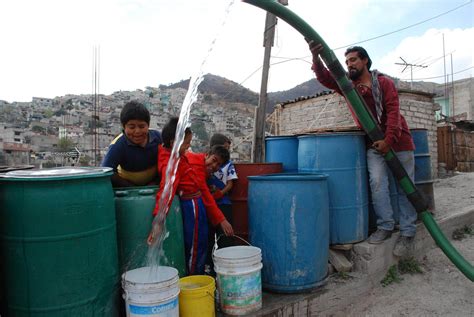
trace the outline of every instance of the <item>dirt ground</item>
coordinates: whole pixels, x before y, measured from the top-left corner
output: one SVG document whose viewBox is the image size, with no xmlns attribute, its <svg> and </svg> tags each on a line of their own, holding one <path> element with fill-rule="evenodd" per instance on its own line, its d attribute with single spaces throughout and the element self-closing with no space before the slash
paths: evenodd
<svg viewBox="0 0 474 317">
<path fill-rule="evenodd" d="M 358 303 L 349 306 L 341 312 L 341 316 L 474 316 L 474 283 L 465 277 L 450 261 L 438 247 L 428 251 L 419 263 L 422 273 L 399 275 L 403 279 L 398 283 L 394 282 L 384 287 L 381 284 L 366 297 Z M 435 202 L 436 209 L 435 218 L 442 218 L 449 214 L 465 210 L 470 206 L 474 208 L 474 173 L 458 173 L 451 177 L 436 180 L 434 184 Z M 459 241 L 450 239 L 459 252 L 472 264 L 474 264 L 474 235 L 467 234 L 465 238 Z"/>
</svg>

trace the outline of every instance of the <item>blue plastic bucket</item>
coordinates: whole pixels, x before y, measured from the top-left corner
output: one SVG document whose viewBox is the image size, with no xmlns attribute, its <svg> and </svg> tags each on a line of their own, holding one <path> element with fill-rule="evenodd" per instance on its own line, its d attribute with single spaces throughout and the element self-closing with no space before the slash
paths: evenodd
<svg viewBox="0 0 474 317">
<path fill-rule="evenodd" d="M 327 175 L 309 174 L 275 174 L 260 176 L 249 176 L 249 193 L 248 197 L 249 215 L 249 235 L 251 244 L 261 249 L 263 265 L 262 274 L 262 287 L 275 292 L 292 293 L 299 292 L 317 287 L 323 283 L 327 273 L 327 269 L 329 242 L 329 213 L 327 179 Z"/>
<path fill-rule="evenodd" d="M 265 138 L 265 163 L 276 163 L 281 162 L 283 167 L 283 172 L 293 173 L 298 171 L 298 141 L 297 136 L 273 136 Z"/>
<path fill-rule="evenodd" d="M 328 175 L 329 202 L 330 214 L 330 244 L 336 244 L 355 243 L 366 239 L 368 235 L 368 186 L 365 139 L 363 132 L 345 132 L 341 133 L 329 133 L 299 136 L 298 161 L 299 172 L 323 173 Z"/>
</svg>

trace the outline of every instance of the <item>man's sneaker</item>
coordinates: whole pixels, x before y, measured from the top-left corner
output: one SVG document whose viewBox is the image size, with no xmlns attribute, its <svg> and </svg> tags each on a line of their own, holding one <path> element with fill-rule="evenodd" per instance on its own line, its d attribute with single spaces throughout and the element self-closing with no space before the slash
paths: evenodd
<svg viewBox="0 0 474 317">
<path fill-rule="evenodd" d="M 393 231 L 381 229 L 377 229 L 368 239 L 367 242 L 371 244 L 379 244 L 383 242 L 385 240 L 391 237 Z"/>
<path fill-rule="evenodd" d="M 399 236 L 396 242 L 395 246 L 393 250 L 393 254 L 398 257 L 405 257 L 410 254 L 413 250 L 413 245 L 414 237 L 400 236 Z"/>
</svg>

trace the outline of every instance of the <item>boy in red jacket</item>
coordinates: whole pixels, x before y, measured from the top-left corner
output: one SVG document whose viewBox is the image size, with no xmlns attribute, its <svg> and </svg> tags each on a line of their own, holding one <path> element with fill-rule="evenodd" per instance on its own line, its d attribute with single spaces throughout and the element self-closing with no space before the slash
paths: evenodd
<svg viewBox="0 0 474 317">
<path fill-rule="evenodd" d="M 187 271 L 188 275 L 203 274 L 207 251 L 208 235 L 208 219 L 213 226 L 219 225 L 226 235 L 233 235 L 233 229 L 216 204 L 206 184 L 206 175 L 219 167 L 226 158 L 211 152 L 204 154 L 186 153 L 192 139 L 192 132 L 188 127 L 185 132 L 184 140 L 179 150 L 180 158 L 172 188 L 172 192 L 165 201 L 168 209 L 176 192 L 179 195 L 183 218 L 183 228 L 185 244 L 185 254 Z M 165 187 L 167 165 L 170 158 L 178 121 L 178 117 L 172 117 L 164 127 L 162 132 L 163 146 L 159 145 L 158 158 L 158 172 L 161 176 L 160 190 L 159 190 L 153 215 L 156 216 L 160 210 L 160 198 Z M 154 240 L 153 232 L 148 240 Z"/>
</svg>

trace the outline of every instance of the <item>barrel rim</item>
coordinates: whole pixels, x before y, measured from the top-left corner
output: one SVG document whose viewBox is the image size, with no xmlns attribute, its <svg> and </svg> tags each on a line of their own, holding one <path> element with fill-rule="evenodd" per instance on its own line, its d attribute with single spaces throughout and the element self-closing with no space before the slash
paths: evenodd
<svg viewBox="0 0 474 317">
<path fill-rule="evenodd" d="M 75 168 L 67 167 L 56 167 L 58 168 L 44 169 L 21 170 L 8 172 L 4 174 L 0 174 L 0 181 L 40 181 L 63 180 L 72 179 L 91 178 L 109 176 L 113 175 L 113 169 L 109 167 L 73 167 Z M 55 175 L 47 172 L 52 172 L 53 170 L 58 171 L 64 170 L 64 173 Z M 71 173 L 67 173 L 68 170 L 76 170 L 76 172 Z"/>
<path fill-rule="evenodd" d="M 177 269 L 173 267 L 167 266 L 159 266 L 155 268 L 147 266 L 148 267 L 142 267 L 131 270 L 123 273 L 122 276 L 122 280 L 123 284 L 127 285 L 131 284 L 150 285 L 155 285 L 158 283 L 166 284 L 168 283 L 173 284 L 179 280 L 179 273 Z M 156 269 L 156 274 L 160 279 L 158 280 L 151 278 L 144 281 L 131 280 L 139 275 L 139 272 L 148 275 L 149 271 L 155 269 Z"/>
<path fill-rule="evenodd" d="M 268 141 L 272 140 L 287 139 L 295 139 L 299 136 L 297 135 L 282 135 L 280 136 L 267 136 L 266 135 L 265 140 L 270 140 Z"/>
<path fill-rule="evenodd" d="M 213 277 L 206 275 L 190 275 L 192 276 L 188 276 L 180 278 L 179 281 L 180 295 L 187 296 L 198 295 L 202 295 L 201 293 L 202 291 L 211 290 L 209 291 L 215 290 L 216 285 L 215 284 L 215 280 Z M 190 289 L 184 288 L 182 288 L 182 285 L 194 283 L 198 283 L 198 281 L 193 281 L 197 279 L 200 281 L 205 281 L 206 283 L 205 285 L 198 287 Z"/>
<path fill-rule="evenodd" d="M 326 180 L 330 175 L 323 173 L 310 173 L 304 172 L 306 173 L 283 173 L 269 174 L 259 175 L 247 176 L 248 180 L 271 181 L 276 180 L 289 180 L 293 181 L 312 180 Z"/>
<path fill-rule="evenodd" d="M 361 131 L 355 131 L 351 132 L 349 131 L 345 131 L 343 132 L 328 132 L 309 134 L 301 135 L 297 137 L 298 139 L 307 138 L 321 137 L 338 136 L 344 135 L 365 136 L 366 134 L 365 132 Z"/>
<path fill-rule="evenodd" d="M 157 185 L 149 185 L 145 186 L 139 186 L 121 187 L 113 187 L 114 191 L 137 191 L 145 189 L 159 189 L 159 186 Z"/>
</svg>

